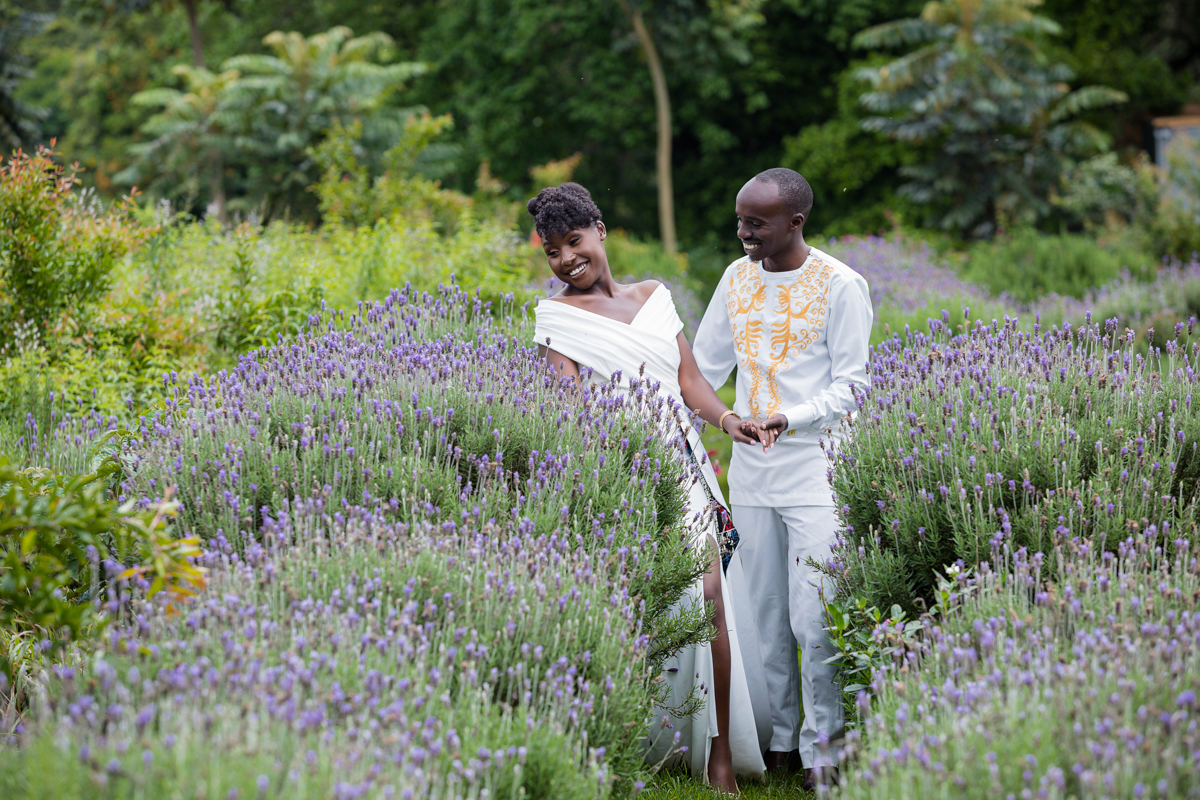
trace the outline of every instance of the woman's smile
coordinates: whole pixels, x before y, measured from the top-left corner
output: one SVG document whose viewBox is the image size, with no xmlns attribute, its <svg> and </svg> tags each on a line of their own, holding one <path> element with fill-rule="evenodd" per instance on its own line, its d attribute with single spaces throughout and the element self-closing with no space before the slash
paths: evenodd
<svg viewBox="0 0 1200 800">
<path fill-rule="evenodd" d="M 578 277 L 584 271 L 589 262 L 585 260 L 567 269 L 565 277 L 572 278 Z"/>
</svg>

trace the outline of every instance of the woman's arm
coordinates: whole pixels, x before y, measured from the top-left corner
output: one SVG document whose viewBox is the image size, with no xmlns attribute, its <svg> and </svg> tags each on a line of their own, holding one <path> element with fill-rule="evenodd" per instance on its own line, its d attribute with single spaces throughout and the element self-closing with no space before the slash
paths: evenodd
<svg viewBox="0 0 1200 800">
<path fill-rule="evenodd" d="M 545 345 L 538 345 L 538 354 L 545 359 L 552 370 L 557 373 L 560 378 L 570 378 L 573 385 L 578 385 L 580 371 L 577 363 L 573 360 L 566 357 Z"/>
<path fill-rule="evenodd" d="M 681 331 L 677 338 L 680 354 L 679 382 L 682 396 L 689 409 L 696 411 L 702 419 L 715 426 L 722 421 L 722 417 L 729 409 L 720 399 L 700 371 L 687 340 Z M 722 428 L 736 442 L 750 444 L 756 441 L 743 430 L 742 421 L 736 414 L 730 414 L 724 417 Z M 746 426 L 746 430 L 755 431 L 756 427 Z"/>
</svg>

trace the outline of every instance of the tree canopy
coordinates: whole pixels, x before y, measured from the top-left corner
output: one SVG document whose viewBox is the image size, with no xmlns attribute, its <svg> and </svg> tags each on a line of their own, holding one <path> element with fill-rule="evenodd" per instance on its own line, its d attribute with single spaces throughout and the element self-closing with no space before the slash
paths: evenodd
<svg viewBox="0 0 1200 800">
<path fill-rule="evenodd" d="M 84 179 L 114 197 L 138 179 L 156 193 L 170 191 L 200 213 L 222 188 L 231 208 L 304 216 L 316 213 L 316 198 L 302 186 L 319 175 L 307 151 L 320 142 L 336 116 L 363 117 L 362 157 L 378 171 L 383 152 L 400 137 L 404 115 L 420 109 L 455 120 L 420 170 L 449 187 L 473 192 L 482 164 L 514 201 L 533 191 L 529 167 L 582 154 L 575 177 L 594 191 L 609 221 L 641 235 L 660 236 L 661 115 L 645 48 L 620 0 L 584 0 L 566 5 L 517 0 L 422 0 L 390 5 L 339 0 L 150 2 L 141 0 L 46 0 L 47 23 L 19 46 L 30 72 L 10 94 L 28 107 L 45 109 L 39 138 L 58 137 L 62 156 L 85 166 Z M 996 26 L 933 21 L 921 0 L 630 0 L 657 51 L 669 114 L 670 176 L 678 240 L 698 264 L 727 260 L 733 196 L 744 181 L 762 169 L 783 163 L 810 172 L 818 200 L 810 227 L 834 233 L 888 224 L 884 211 L 975 232 L 1005 214 L 1045 217 L 1049 176 L 1105 149 L 1100 133 L 1117 149 L 1142 146 L 1145 122 L 1199 98 L 1200 25 L 1186 0 L 1152 0 L 1138 4 L 1068 0 L 1006 4 L 1040 19 L 1006 35 Z M 964 203 L 916 175 L 966 169 L 969 160 L 943 163 L 946 135 L 908 136 L 935 123 L 901 107 L 941 90 L 958 94 L 939 124 L 1003 127 L 993 178 L 1018 158 L 1032 177 L 1022 183 L 981 183 L 993 201 Z M 310 105 L 288 60 L 304 42 L 344 27 L 373 45 L 373 56 L 343 75 L 364 83 Z M 209 116 L 198 128 L 179 104 L 201 77 L 194 51 L 198 36 L 212 81 L 233 70 L 221 109 L 244 116 L 240 125 L 221 127 Z M 941 69 L 944 76 L 902 88 L 869 80 L 889 60 Z M 168 156 L 205 137 L 206 167 L 186 173 Z M 1020 74 L 1018 95 L 980 65 L 995 57 Z M 367 86 L 366 64 L 402 79 L 386 92 Z M 1107 86 L 1128 96 L 1127 103 L 1093 112 L 1099 100 L 1117 97 L 1089 86 Z M 927 4 L 952 17 L 972 4 L 964 1 Z M 985 16 L 1006 3 L 975 1 Z M 967 84 L 987 89 L 977 102 L 968 98 Z M 986 34 L 966 48 L 965 30 Z M 983 133 L 969 146 L 983 156 Z M 968 146 L 965 133 L 950 144 Z"/>
</svg>

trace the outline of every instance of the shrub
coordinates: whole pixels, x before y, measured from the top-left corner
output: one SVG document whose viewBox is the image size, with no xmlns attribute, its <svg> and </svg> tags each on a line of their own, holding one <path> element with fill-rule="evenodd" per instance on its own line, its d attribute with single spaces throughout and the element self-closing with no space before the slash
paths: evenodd
<svg viewBox="0 0 1200 800">
<path fill-rule="evenodd" d="M 934 323 L 932 333 L 896 337 L 871 349 L 871 394 L 861 395 L 852 435 L 837 445 L 831 478 L 847 530 L 825 570 L 837 581 L 839 596 L 861 598 L 882 609 L 897 604 L 910 614 L 918 610 L 918 597 L 930 602 L 939 572 L 961 558 L 969 567 L 986 558 L 997 539 L 1044 553 L 1062 535 L 1087 536 L 1102 547 L 1138 531 L 1149 537 L 1195 536 L 1196 496 L 1200 488 L 1200 416 L 1193 411 L 1198 344 L 1173 342 L 1147 360 L 1131 350 L 1133 331 L 1122 334 L 1117 319 L 1073 329 L 1069 325 L 1025 333 L 1013 321 L 973 326 L 968 334 L 950 336 L 944 323 Z"/>
<path fill-rule="evenodd" d="M 967 798 L 1028 797 L 1188 797 L 1200 786 L 1194 758 L 1200 745 L 1194 720 L 1200 688 L 1197 646 L 1200 621 L 1193 599 L 1200 590 L 1196 567 L 1200 547 L 1184 538 L 1132 531 L 1103 545 L 1095 538 L 1072 533 L 1055 535 L 1045 552 L 1033 553 L 1007 538 L 998 542 L 980 571 L 964 570 L 943 580 L 938 591 L 945 599 L 940 616 L 924 623 L 920 651 L 879 671 L 873 682 L 875 698 L 859 730 L 850 732 L 841 795 L 853 799 L 940 796 Z"/>
<path fill-rule="evenodd" d="M 336 120 L 324 141 L 310 151 L 322 173 L 320 179 L 310 188 L 317 195 L 322 218 L 326 225 L 356 227 L 390 221 L 431 221 L 448 232 L 452 231 L 472 201 L 463 194 L 440 188 L 438 183 L 416 173 L 422 156 L 436 138 L 453 125 L 449 114 L 434 118 L 427 114 L 409 116 L 400 139 L 383 155 L 381 174 L 372 177 L 368 164 L 360 162 L 362 123 L 356 120 L 347 126 Z"/>
<path fill-rule="evenodd" d="M 859 713 L 865 702 L 859 702 L 860 693 L 868 692 L 876 675 L 894 663 L 904 663 L 909 654 L 920 651 L 919 635 L 923 630 L 923 621 L 909 618 L 898 605 L 894 605 L 886 618 L 877 607 L 869 607 L 863 598 L 822 598 L 827 624 L 825 629 L 837 653 L 825 661 L 838 667 L 838 679 L 842 689 L 848 727 L 855 727 L 861 720 Z"/>
<path fill-rule="evenodd" d="M 265 783 L 298 798 L 381 791 L 385 785 L 421 796 L 592 797 L 631 786 L 644 773 L 643 744 L 662 661 L 670 652 L 709 633 L 699 611 L 673 616 L 670 609 L 703 566 L 681 537 L 685 469 L 674 444 L 656 434 L 656 395 L 640 386 L 632 397 L 606 383 L 575 395 L 555 380 L 530 346 L 527 327 L 454 289 L 440 296 L 398 292 L 338 326 L 328 317 L 298 339 L 242 357 L 237 368 L 210 381 L 172 382 L 168 408 L 121 451 L 135 457 L 121 491 L 130 498 L 153 497 L 165 485 L 178 485 L 183 527 L 209 541 L 210 586 L 194 609 L 172 616 L 158 600 L 134 601 L 136 617 L 111 633 L 106 656 L 51 683 L 46 715 L 29 729 L 19 749 L 0 749 L 0 790 L 20 797 L 30 776 L 61 760 L 61 795 L 85 794 L 98 767 L 118 796 L 136 791 L 124 777 L 150 770 L 138 785 L 163 796 L 199 784 L 251 796 Z M 93 700 L 106 712 L 88 721 Z"/>
<path fill-rule="evenodd" d="M 71 188 L 79 182 L 74 169 L 68 170 L 53 160 L 53 151 L 40 146 L 33 156 L 18 150 L 0 169 L 0 354 L 15 346 L 17 330 L 30 328 L 42 338 L 69 310 L 77 316 L 82 315 L 105 293 L 118 260 L 143 237 L 143 232 L 129 220 L 131 198 L 107 212 L 73 194 Z"/>
<path fill-rule="evenodd" d="M 1088 290 L 1117 279 L 1125 272 L 1144 280 L 1154 279 L 1156 259 L 1126 247 L 1108 246 L 1087 236 L 1073 234 L 1047 235 L 1031 229 L 1021 229 L 1009 237 L 975 245 L 969 252 L 962 273 L 965 278 L 985 286 L 995 295 L 1005 294 L 1021 302 L 1028 302 L 1050 293 L 1080 297 Z"/>
<path fill-rule="evenodd" d="M 1120 163 L 1116 153 L 1108 152 L 1083 161 L 1065 173 L 1060 180 L 1062 192 L 1050 197 L 1051 202 L 1072 223 L 1091 230 L 1102 230 L 1132 223 L 1137 225 L 1151 218 L 1157 192 L 1145 155 L 1133 167 Z"/>
<path fill-rule="evenodd" d="M 120 563 L 132 560 L 137 564 L 122 577 L 150 575 L 150 595 L 166 589 L 174 600 L 188 595 L 203 582 L 202 571 L 187 561 L 199 553 L 194 539 L 175 540 L 165 529 L 165 517 L 173 513 L 175 506 L 160 504 L 148 510 L 135 513 L 132 505 L 120 506 L 108 498 L 101 472 L 66 477 L 37 467 L 19 470 L 0 458 L 0 624 L 13 638 L 33 632 L 59 650 L 69 641 L 95 635 L 111 617 L 116 605 L 108 603 L 109 616 L 100 613 L 105 588 L 121 570 Z M 10 680 L 19 671 L 7 652 L 0 652 L 0 672 Z"/>
<path fill-rule="evenodd" d="M 1136 343 L 1142 351 L 1151 346 L 1163 348 L 1173 336 L 1176 323 L 1200 316 L 1200 264 L 1193 258 L 1188 264 L 1168 259 L 1160 268 L 1154 281 L 1146 282 L 1127 275 L 1097 289 L 1088 291 L 1081 300 L 1055 297 L 1044 298 L 1032 304 L 1032 309 L 1047 321 L 1067 321 L 1077 326 L 1083 324 L 1089 312 L 1099 319 L 1120 318 L 1122 325 L 1136 331 Z"/>
<path fill-rule="evenodd" d="M 914 243 L 895 236 L 889 237 L 854 237 L 834 238 L 820 246 L 863 276 L 868 284 L 875 316 L 871 338 L 872 342 L 879 342 L 907 329 L 925 330 L 929 319 L 941 319 L 942 309 L 969 306 L 982 315 L 1006 313 L 1004 306 L 989 298 L 979 286 L 964 281 L 946 261 L 938 257 L 925 242 Z"/>
</svg>

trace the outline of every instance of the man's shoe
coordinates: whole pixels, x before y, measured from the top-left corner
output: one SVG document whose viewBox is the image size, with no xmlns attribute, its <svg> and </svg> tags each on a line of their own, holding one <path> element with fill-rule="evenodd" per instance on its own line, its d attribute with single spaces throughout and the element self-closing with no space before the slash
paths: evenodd
<svg viewBox="0 0 1200 800">
<path fill-rule="evenodd" d="M 779 773 L 796 773 L 803 769 L 798 750 L 787 751 L 769 751 L 764 754 L 764 760 L 768 774 Z"/>
<path fill-rule="evenodd" d="M 838 769 L 835 765 L 817 768 L 804 770 L 804 778 L 802 784 L 802 788 L 807 791 L 815 791 L 820 785 L 833 786 L 838 785 L 839 781 Z"/>
</svg>

